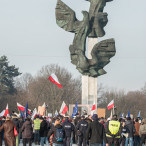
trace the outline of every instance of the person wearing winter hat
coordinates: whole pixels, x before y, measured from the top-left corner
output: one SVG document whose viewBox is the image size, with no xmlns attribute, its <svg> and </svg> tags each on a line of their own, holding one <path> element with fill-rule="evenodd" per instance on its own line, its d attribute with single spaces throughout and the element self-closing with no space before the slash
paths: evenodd
<svg viewBox="0 0 146 146">
<path fill-rule="evenodd" d="M 101 146 L 103 143 L 103 139 L 106 144 L 107 142 L 106 136 L 105 132 L 104 127 L 101 123 L 100 124 L 98 120 L 98 116 L 99 115 L 95 114 L 92 116 L 93 122 L 90 123 L 87 130 L 87 140 L 90 140 L 90 145 L 92 145 L 90 146 L 97 145 Z"/>
<path fill-rule="evenodd" d="M 5 145 L 8 146 L 6 145 L 11 146 L 16 146 L 14 132 L 15 125 L 14 124 L 11 120 L 11 118 L 8 114 L 6 120 L 0 128 L 0 133 L 3 129 L 4 131 L 4 137 Z"/>
</svg>

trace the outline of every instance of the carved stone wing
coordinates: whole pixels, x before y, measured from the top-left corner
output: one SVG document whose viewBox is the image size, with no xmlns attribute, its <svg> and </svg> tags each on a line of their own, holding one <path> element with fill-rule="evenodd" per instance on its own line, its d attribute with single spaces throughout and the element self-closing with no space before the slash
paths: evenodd
<svg viewBox="0 0 146 146">
<path fill-rule="evenodd" d="M 78 21 L 76 18 L 75 12 L 63 2 L 60 0 L 57 1 L 56 10 L 56 21 L 57 25 L 67 31 L 71 32 L 75 32 L 74 24 Z"/>
</svg>

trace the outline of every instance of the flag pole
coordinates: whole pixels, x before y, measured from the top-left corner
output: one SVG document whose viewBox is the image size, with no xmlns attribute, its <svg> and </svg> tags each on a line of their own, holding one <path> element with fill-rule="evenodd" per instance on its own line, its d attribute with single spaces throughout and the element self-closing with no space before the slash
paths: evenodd
<svg viewBox="0 0 146 146">
<path fill-rule="evenodd" d="M 115 114 L 114 107 L 113 105 L 113 116 Z"/>
</svg>

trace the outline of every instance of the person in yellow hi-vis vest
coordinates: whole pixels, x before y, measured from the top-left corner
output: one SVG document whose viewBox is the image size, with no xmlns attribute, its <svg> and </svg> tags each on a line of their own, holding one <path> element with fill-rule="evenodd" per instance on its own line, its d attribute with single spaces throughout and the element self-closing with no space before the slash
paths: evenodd
<svg viewBox="0 0 146 146">
<path fill-rule="evenodd" d="M 40 120 L 38 115 L 37 115 L 35 120 L 33 121 L 34 123 L 34 132 L 35 130 L 34 135 L 34 139 L 35 145 L 39 144 L 40 146 L 40 128 L 41 120 Z"/>
<path fill-rule="evenodd" d="M 119 121 L 117 121 L 117 115 L 114 115 L 111 121 L 108 121 L 105 125 L 105 129 L 106 135 L 108 142 L 109 146 L 113 146 L 111 145 L 114 144 L 114 146 L 119 146 L 120 144 L 119 145 L 119 140 L 121 135 L 122 129 L 122 127 Z"/>
</svg>

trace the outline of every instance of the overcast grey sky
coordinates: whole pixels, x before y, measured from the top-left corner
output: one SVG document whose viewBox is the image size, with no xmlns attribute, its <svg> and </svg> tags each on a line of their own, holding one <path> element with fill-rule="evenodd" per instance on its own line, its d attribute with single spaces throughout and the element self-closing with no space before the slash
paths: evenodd
<svg viewBox="0 0 146 146">
<path fill-rule="evenodd" d="M 80 75 L 79 74 L 74 65 L 70 64 L 70 55 L 68 49 L 73 40 L 73 34 L 65 31 L 56 25 L 55 14 L 55 8 L 57 0 L 0 0 L 0 56 L 5 55 L 7 56 L 11 64 L 17 65 L 22 73 L 28 72 L 34 75 L 42 68 L 40 67 L 53 63 L 58 64 L 65 67 L 70 71 L 76 76 Z M 98 40 L 110 38 L 115 38 L 117 51 L 116 56 L 111 59 L 111 63 L 105 67 L 107 74 L 99 77 L 98 82 L 106 86 L 119 89 L 132 90 L 137 90 L 141 88 L 146 81 L 146 21 L 146 0 L 115 0 L 106 4 L 104 11 L 108 13 L 108 17 L 109 21 L 105 27 L 106 35 Z M 67 4 L 77 13 L 77 18 L 82 21 L 82 17 L 81 10 L 89 10 L 89 2 L 82 0 L 62 0 Z"/>
</svg>

